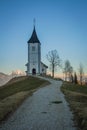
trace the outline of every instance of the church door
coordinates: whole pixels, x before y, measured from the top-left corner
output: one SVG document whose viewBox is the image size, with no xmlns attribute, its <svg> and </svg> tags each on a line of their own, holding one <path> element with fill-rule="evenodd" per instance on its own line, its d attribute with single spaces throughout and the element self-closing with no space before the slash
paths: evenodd
<svg viewBox="0 0 87 130">
<path fill-rule="evenodd" d="M 32 74 L 35 75 L 36 73 L 36 69 L 34 67 L 32 70 Z"/>
</svg>

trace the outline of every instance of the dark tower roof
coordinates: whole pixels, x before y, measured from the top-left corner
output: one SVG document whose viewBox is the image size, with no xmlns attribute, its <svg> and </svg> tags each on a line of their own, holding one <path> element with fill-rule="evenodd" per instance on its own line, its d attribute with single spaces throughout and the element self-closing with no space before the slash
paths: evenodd
<svg viewBox="0 0 87 130">
<path fill-rule="evenodd" d="M 39 39 L 38 38 L 36 32 L 35 27 L 35 25 L 31 36 L 29 40 L 28 39 L 28 43 L 40 43 Z"/>
</svg>

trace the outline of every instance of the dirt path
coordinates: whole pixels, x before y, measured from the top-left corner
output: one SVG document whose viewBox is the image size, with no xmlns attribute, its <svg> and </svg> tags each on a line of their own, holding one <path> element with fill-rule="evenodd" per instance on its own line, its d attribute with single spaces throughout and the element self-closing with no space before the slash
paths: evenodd
<svg viewBox="0 0 87 130">
<path fill-rule="evenodd" d="M 45 87 L 41 88 L 38 90 L 22 104 L 18 109 L 4 124 L 0 125 L 0 130 L 76 130 L 76 129 L 72 120 L 73 117 L 71 112 L 70 112 L 66 102 L 63 95 L 60 91 L 60 87 L 62 83 L 61 81 L 56 81 L 51 79 L 47 79 L 51 82 L 51 84 Z M 62 101 L 62 103 L 58 103 L 58 101 Z M 56 102 L 56 103 L 53 102 L 57 101 Z"/>
</svg>

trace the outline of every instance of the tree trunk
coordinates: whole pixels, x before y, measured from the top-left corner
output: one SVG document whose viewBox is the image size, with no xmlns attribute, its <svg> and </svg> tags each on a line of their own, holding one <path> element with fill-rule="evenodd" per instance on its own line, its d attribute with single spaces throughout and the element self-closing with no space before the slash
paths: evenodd
<svg viewBox="0 0 87 130">
<path fill-rule="evenodd" d="M 52 66 L 52 76 L 54 79 L 54 63 Z"/>
<path fill-rule="evenodd" d="M 80 83 L 82 87 L 82 75 L 80 75 Z"/>
</svg>

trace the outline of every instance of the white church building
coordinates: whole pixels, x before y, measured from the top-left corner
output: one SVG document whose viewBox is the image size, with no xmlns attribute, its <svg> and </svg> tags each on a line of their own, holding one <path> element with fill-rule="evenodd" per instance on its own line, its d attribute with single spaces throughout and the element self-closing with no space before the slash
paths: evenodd
<svg viewBox="0 0 87 130">
<path fill-rule="evenodd" d="M 29 75 L 46 75 L 46 73 L 48 66 L 47 66 L 42 62 L 41 61 L 41 44 L 37 36 L 36 29 L 35 30 L 35 26 L 34 24 L 34 28 L 31 36 L 27 43 L 28 43 L 28 63 L 26 64 L 27 68 L 26 74 Z"/>
</svg>

